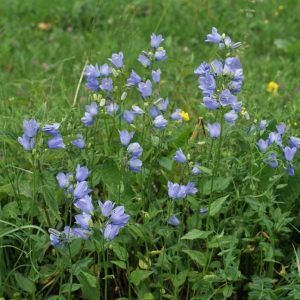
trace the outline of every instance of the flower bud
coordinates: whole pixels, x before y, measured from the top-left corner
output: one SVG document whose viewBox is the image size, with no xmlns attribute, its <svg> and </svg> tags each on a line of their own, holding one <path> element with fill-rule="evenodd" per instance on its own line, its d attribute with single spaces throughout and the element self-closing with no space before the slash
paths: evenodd
<svg viewBox="0 0 300 300">
<path fill-rule="evenodd" d="M 112 68 L 112 72 L 114 76 L 114 77 L 118 77 L 119 74 L 118 73 L 114 68 Z"/>
<path fill-rule="evenodd" d="M 127 92 L 123 92 L 123 94 L 121 96 L 121 101 L 124 101 L 125 100 L 127 96 Z"/>
<path fill-rule="evenodd" d="M 224 40 L 226 37 L 225 33 L 222 34 L 222 39 Z"/>
<path fill-rule="evenodd" d="M 36 153 L 36 149 L 33 149 L 32 152 L 33 155 L 37 154 Z"/>
<path fill-rule="evenodd" d="M 118 86 L 116 86 L 112 89 L 115 91 L 119 90 L 118 89 Z"/>
<path fill-rule="evenodd" d="M 103 97 L 100 101 L 99 107 L 100 106 L 101 107 L 105 106 L 106 102 L 106 99 L 104 98 Z"/>
<path fill-rule="evenodd" d="M 187 154 L 187 160 L 190 160 L 191 158 L 190 154 Z"/>
<path fill-rule="evenodd" d="M 109 246 L 110 251 L 111 250 L 113 249 L 113 245 L 111 243 Z"/>
<path fill-rule="evenodd" d="M 93 99 L 97 101 L 98 99 L 98 98 L 97 94 L 93 94 Z"/>
</svg>

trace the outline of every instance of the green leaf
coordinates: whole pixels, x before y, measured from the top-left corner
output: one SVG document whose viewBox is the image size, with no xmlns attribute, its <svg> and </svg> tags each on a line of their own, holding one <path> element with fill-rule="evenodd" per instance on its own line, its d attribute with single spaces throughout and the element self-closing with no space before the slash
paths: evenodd
<svg viewBox="0 0 300 300">
<path fill-rule="evenodd" d="M 196 167 L 204 173 L 210 175 L 212 175 L 212 170 L 202 166 L 198 166 Z"/>
<path fill-rule="evenodd" d="M 38 183 L 39 191 L 44 197 L 46 204 L 49 208 L 52 213 L 56 218 L 56 219 L 60 220 L 60 212 L 58 206 L 58 204 L 55 199 L 55 192 L 57 188 L 56 185 L 56 181 L 54 180 L 54 176 L 48 171 L 43 171 L 43 172 L 39 174 Z"/>
<path fill-rule="evenodd" d="M 70 283 L 65 283 L 67 284 L 63 284 L 60 291 L 61 293 L 65 293 L 69 292 L 70 288 Z M 77 290 L 83 286 L 80 284 L 72 283 L 71 290 L 72 292 Z"/>
<path fill-rule="evenodd" d="M 80 273 L 76 275 L 76 277 L 81 285 L 82 285 L 81 290 L 82 288 L 83 297 L 87 299 L 87 300 L 91 300 L 100 299 L 100 288 L 99 283 L 97 279 L 91 272 L 88 268 L 84 267 L 83 266 Z"/>
<path fill-rule="evenodd" d="M 233 288 L 231 284 L 227 285 L 223 291 L 223 295 L 225 298 L 226 299 L 231 296 L 233 292 Z"/>
<path fill-rule="evenodd" d="M 180 148 L 186 145 L 187 142 L 189 138 L 191 133 L 193 132 L 193 128 L 188 128 L 188 129 L 184 131 L 180 134 L 176 140 L 174 140 L 172 144 L 174 145 L 176 149 Z"/>
<path fill-rule="evenodd" d="M 139 285 L 139 283 L 150 276 L 153 272 L 153 271 L 140 270 L 138 267 L 137 269 L 131 272 L 130 277 L 130 282 L 131 282 L 136 285 Z"/>
<path fill-rule="evenodd" d="M 20 273 L 16 271 L 15 270 L 14 275 L 16 280 L 21 289 L 28 293 L 33 294 L 35 293 L 36 289 L 34 282 L 25 277 Z"/>
<path fill-rule="evenodd" d="M 117 243 L 115 243 L 117 242 L 113 243 L 113 250 L 117 256 L 121 261 L 126 261 L 126 260 L 128 256 L 128 254 L 126 250 L 121 246 Z"/>
<path fill-rule="evenodd" d="M 217 212 L 218 214 L 220 210 L 222 206 L 222 205 L 228 197 L 229 195 L 222 197 L 216 200 L 211 204 L 210 211 L 210 216 L 213 216 L 217 214 Z"/>
<path fill-rule="evenodd" d="M 112 263 L 118 266 L 123 269 L 126 269 L 126 265 L 125 262 L 121 261 L 117 260 L 119 261 L 109 261 Z"/>
<path fill-rule="evenodd" d="M 220 177 L 218 177 L 214 179 L 213 186 L 213 191 L 221 192 L 225 190 L 229 185 L 232 179 L 231 177 L 225 177 L 227 178 Z M 204 186 L 204 190 L 203 191 L 204 195 L 210 195 L 211 191 L 211 180 L 210 180 L 206 182 L 205 182 Z"/>
<path fill-rule="evenodd" d="M 158 161 L 159 165 L 169 171 L 171 171 L 172 170 L 173 160 L 170 160 L 170 159 L 166 157 L 162 157 L 158 159 Z"/>
<path fill-rule="evenodd" d="M 203 231 L 196 229 L 194 229 L 190 231 L 181 238 L 182 239 L 194 240 L 195 239 L 200 238 L 204 239 L 214 231 Z"/>
<path fill-rule="evenodd" d="M 195 261 L 197 263 L 202 266 L 205 266 L 206 262 L 206 258 L 204 254 L 201 252 L 193 250 L 183 250 L 181 251 L 189 255 L 191 259 Z"/>
<path fill-rule="evenodd" d="M 188 275 L 189 271 L 190 270 L 185 270 L 181 272 L 172 280 L 174 286 L 177 286 L 178 287 L 182 285 L 185 281 Z"/>
<path fill-rule="evenodd" d="M 115 160 L 111 158 L 107 158 L 109 159 L 105 160 L 102 166 L 102 179 L 104 183 L 110 186 L 117 182 L 117 179 L 119 179 L 119 168 Z"/>
</svg>

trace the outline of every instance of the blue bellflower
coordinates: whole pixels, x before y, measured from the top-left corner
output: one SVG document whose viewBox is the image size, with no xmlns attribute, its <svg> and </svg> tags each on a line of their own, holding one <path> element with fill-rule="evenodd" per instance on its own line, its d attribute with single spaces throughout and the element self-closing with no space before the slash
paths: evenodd
<svg viewBox="0 0 300 300">
<path fill-rule="evenodd" d="M 123 60 L 124 56 L 122 52 L 119 52 L 119 54 L 112 54 L 112 58 L 107 59 L 112 62 L 117 68 L 121 68 L 123 65 Z"/>
<path fill-rule="evenodd" d="M 165 119 L 164 118 L 162 115 L 160 115 L 156 117 L 153 121 L 153 123 L 154 127 L 160 130 L 164 130 L 166 126 L 168 123 L 169 122 Z"/>
<path fill-rule="evenodd" d="M 151 47 L 156 48 L 158 48 L 159 47 L 161 42 L 164 40 L 162 36 L 163 35 L 160 35 L 156 36 L 153 32 L 150 37 L 151 39 Z"/>
<path fill-rule="evenodd" d="M 88 185 L 86 181 L 81 181 L 83 182 L 77 182 L 76 187 L 73 191 L 73 194 L 76 199 L 80 199 L 84 197 L 86 195 L 92 191 L 91 189 L 88 189 Z"/>
<path fill-rule="evenodd" d="M 58 128 L 60 127 L 60 123 L 55 123 L 51 125 L 47 124 L 44 125 L 41 130 L 42 131 L 48 134 L 55 135 L 59 133 Z"/>
<path fill-rule="evenodd" d="M 106 106 L 107 115 L 108 114 L 113 114 L 119 109 L 119 105 L 115 103 L 110 103 L 110 104 Z"/>
<path fill-rule="evenodd" d="M 106 64 L 103 64 L 100 68 L 100 76 L 106 77 L 112 73 L 112 67 L 109 67 L 108 64 L 104 63 Z"/>
<path fill-rule="evenodd" d="M 212 124 L 208 124 L 208 130 L 212 139 L 213 138 L 215 139 L 219 137 L 220 136 L 221 128 L 219 123 L 217 122 L 215 122 L 215 123 L 211 125 Z"/>
<path fill-rule="evenodd" d="M 34 137 L 36 134 L 38 130 L 40 124 L 36 122 L 37 121 L 33 118 L 29 121 L 23 120 L 23 126 L 25 131 L 25 135 L 30 138 Z"/>
<path fill-rule="evenodd" d="M 182 116 L 179 114 L 183 111 L 180 109 L 176 109 L 176 110 L 175 112 L 170 115 L 172 116 L 170 116 L 172 120 L 175 120 L 179 122 L 182 122 Z"/>
<path fill-rule="evenodd" d="M 203 99 L 203 103 L 200 103 L 204 106 L 212 110 L 215 110 L 219 108 L 219 106 L 218 102 L 214 99 L 210 97 L 204 97 Z"/>
<path fill-rule="evenodd" d="M 140 82 L 138 85 L 137 91 L 138 89 L 142 94 L 143 96 L 148 97 L 146 96 L 151 96 L 152 92 L 152 84 L 150 80 L 148 80 L 144 83 L 145 82 Z"/>
<path fill-rule="evenodd" d="M 163 60 L 167 59 L 166 52 L 166 50 L 160 50 L 156 51 L 154 55 L 154 59 L 157 61 L 165 61 Z"/>
<path fill-rule="evenodd" d="M 168 220 L 168 224 L 175 226 L 178 226 L 180 223 L 179 219 L 173 214 L 172 214 L 170 219 Z"/>
<path fill-rule="evenodd" d="M 207 36 L 207 40 L 204 41 L 206 42 L 210 42 L 218 44 L 222 41 L 222 36 L 220 35 L 215 27 L 213 27 L 212 30 L 212 34 L 208 34 Z"/>
<path fill-rule="evenodd" d="M 107 78 L 109 79 L 102 79 L 102 85 L 101 83 L 100 87 L 102 90 L 112 91 L 113 89 L 113 83 L 112 78 Z"/>
<path fill-rule="evenodd" d="M 136 158 L 140 157 L 143 151 L 143 149 L 140 145 L 140 144 L 136 142 L 131 144 L 130 144 L 127 149 L 128 154 L 132 157 L 135 158 Z"/>
<path fill-rule="evenodd" d="M 25 150 L 33 150 L 34 148 L 34 139 L 33 137 L 29 137 L 25 134 L 24 133 L 22 137 L 18 137 L 18 142 L 22 145 Z"/>
<path fill-rule="evenodd" d="M 132 105 L 132 114 L 135 116 L 139 115 L 143 115 L 144 113 L 144 111 L 140 108 L 138 106 Z"/>
<path fill-rule="evenodd" d="M 129 133 L 128 131 L 124 129 L 125 130 L 120 131 L 119 129 L 120 140 L 121 144 L 125 146 L 129 143 L 134 134 L 134 132 Z"/>
<path fill-rule="evenodd" d="M 224 113 L 224 118 L 226 122 L 227 122 L 231 125 L 234 125 L 235 123 L 234 121 L 236 120 L 238 116 L 237 115 L 234 110 L 231 110 L 231 111 L 225 114 Z"/>
<path fill-rule="evenodd" d="M 127 79 L 127 84 L 128 86 L 132 86 L 138 84 L 143 80 L 141 78 L 133 69 L 131 73 L 130 72 L 130 77 L 131 78 Z"/>
<path fill-rule="evenodd" d="M 194 70 L 194 74 L 200 76 L 205 76 L 206 73 L 210 72 L 210 65 L 206 62 L 202 62 L 204 63 L 201 63 L 199 67 Z"/>
<path fill-rule="evenodd" d="M 113 208 L 115 204 L 116 203 L 112 203 L 110 200 L 106 200 L 105 204 L 100 201 L 98 201 L 98 204 L 100 208 L 101 212 L 104 217 L 109 217 L 111 215 Z"/>
<path fill-rule="evenodd" d="M 122 116 L 120 116 L 120 118 L 130 124 L 132 124 L 134 121 L 134 113 L 133 115 L 132 111 L 124 110 L 126 111 L 124 111 Z"/>
<path fill-rule="evenodd" d="M 278 162 L 276 158 L 276 155 L 273 153 L 268 156 L 268 160 L 264 160 L 265 163 L 269 164 L 272 168 L 276 168 L 278 166 Z"/>
<path fill-rule="evenodd" d="M 130 159 L 127 163 L 129 169 L 134 172 L 141 172 L 142 161 L 139 159 L 134 157 Z"/>
<path fill-rule="evenodd" d="M 94 207 L 92 201 L 92 197 L 89 195 L 85 195 L 84 197 L 79 199 L 75 202 L 74 201 L 74 206 L 83 211 L 85 214 L 92 215 L 94 211 Z"/>
<path fill-rule="evenodd" d="M 62 136 L 59 134 L 56 135 L 51 139 L 47 142 L 47 145 L 49 149 L 62 149 L 66 147 L 66 146 L 63 142 Z"/>
<path fill-rule="evenodd" d="M 83 139 L 83 135 L 81 134 L 77 134 L 77 135 L 79 138 L 80 139 L 72 140 L 71 143 L 72 144 L 77 147 L 77 148 L 82 149 L 85 147 L 85 141 Z"/>
<path fill-rule="evenodd" d="M 177 152 L 176 150 L 176 155 L 172 157 L 173 159 L 174 160 L 179 162 L 183 164 L 184 163 L 185 163 L 187 159 L 186 158 L 186 157 L 181 149 L 180 148 Z"/>
<path fill-rule="evenodd" d="M 147 57 L 141 54 L 140 53 L 138 60 L 141 64 L 147 67 L 149 67 L 151 63 L 150 59 Z"/>
<path fill-rule="evenodd" d="M 152 69 L 152 78 L 154 82 L 158 83 L 160 81 L 160 77 L 161 73 L 162 73 L 160 69 L 157 69 L 157 71 L 153 71 Z"/>
<path fill-rule="evenodd" d="M 76 168 L 76 173 L 75 177 L 77 181 L 82 182 L 80 181 L 85 181 L 89 175 L 92 171 L 90 169 L 90 172 L 86 166 L 80 167 L 79 163 Z"/>
<path fill-rule="evenodd" d="M 287 161 L 292 161 L 297 151 L 297 148 L 295 147 L 291 148 L 287 146 L 287 148 L 286 146 L 283 150 L 285 157 Z"/>
</svg>

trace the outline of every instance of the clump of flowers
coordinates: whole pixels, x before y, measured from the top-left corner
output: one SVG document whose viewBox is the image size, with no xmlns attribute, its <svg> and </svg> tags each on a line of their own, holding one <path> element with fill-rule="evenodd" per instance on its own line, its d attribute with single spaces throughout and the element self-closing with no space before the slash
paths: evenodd
<svg viewBox="0 0 300 300">
<path fill-rule="evenodd" d="M 278 90 L 278 86 L 279 88 L 278 84 L 272 81 L 270 82 L 269 83 L 267 87 L 267 92 L 274 94 L 277 94 Z"/>
</svg>

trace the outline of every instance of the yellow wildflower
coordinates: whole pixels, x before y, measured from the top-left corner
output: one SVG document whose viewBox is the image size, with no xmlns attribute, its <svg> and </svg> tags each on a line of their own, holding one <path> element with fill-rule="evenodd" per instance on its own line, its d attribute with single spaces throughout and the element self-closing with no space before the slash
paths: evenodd
<svg viewBox="0 0 300 300">
<path fill-rule="evenodd" d="M 280 15 L 278 14 L 280 13 L 276 11 L 274 14 L 276 16 Z"/>
<path fill-rule="evenodd" d="M 270 22 L 268 20 L 264 20 L 264 23 L 267 24 Z"/>
<path fill-rule="evenodd" d="M 279 9 L 282 10 L 283 8 L 282 4 L 281 6 L 280 4 Z"/>
<path fill-rule="evenodd" d="M 182 109 L 182 113 L 181 111 L 180 115 L 183 119 L 185 121 L 189 121 L 190 119 L 188 113 L 183 111 Z"/>
<path fill-rule="evenodd" d="M 269 92 L 273 94 L 276 94 L 278 90 L 278 84 L 272 81 L 268 84 L 267 91 L 268 92 Z"/>
</svg>

